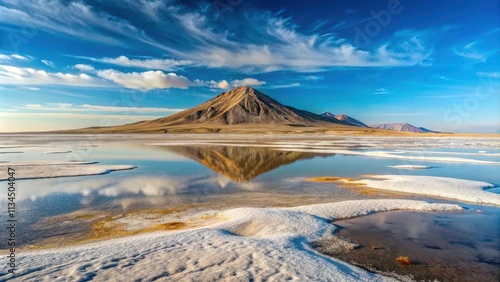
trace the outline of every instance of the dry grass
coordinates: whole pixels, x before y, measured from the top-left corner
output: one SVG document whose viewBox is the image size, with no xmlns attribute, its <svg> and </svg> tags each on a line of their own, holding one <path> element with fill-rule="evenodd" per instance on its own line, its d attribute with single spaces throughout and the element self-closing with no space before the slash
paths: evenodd
<svg viewBox="0 0 500 282">
<path fill-rule="evenodd" d="M 406 266 L 407 266 L 411 265 L 411 261 L 408 257 L 404 256 L 398 256 L 400 257 L 396 258 L 396 262 L 401 265 Z"/>
</svg>

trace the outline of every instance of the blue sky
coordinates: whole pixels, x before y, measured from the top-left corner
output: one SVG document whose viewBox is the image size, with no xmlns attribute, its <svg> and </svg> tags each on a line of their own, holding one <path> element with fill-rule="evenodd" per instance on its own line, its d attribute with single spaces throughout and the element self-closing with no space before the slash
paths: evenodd
<svg viewBox="0 0 500 282">
<path fill-rule="evenodd" d="M 406 122 L 436 130 L 460 132 L 500 133 L 500 24 L 498 0 L 470 1 L 280 1 L 234 0 L 196 1 L 123 0 L 117 1 L 0 0 L 0 132 L 49 130 L 120 124 L 165 116 L 199 104 L 235 86 L 250 85 L 285 104 L 317 113 L 328 111 L 337 114 L 345 113 L 368 124 L 396 122 Z"/>
</svg>

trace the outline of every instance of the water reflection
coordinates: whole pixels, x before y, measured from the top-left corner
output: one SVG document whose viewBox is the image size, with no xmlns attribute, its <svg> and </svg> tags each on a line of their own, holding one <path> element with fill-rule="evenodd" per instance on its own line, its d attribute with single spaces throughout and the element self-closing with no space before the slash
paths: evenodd
<svg viewBox="0 0 500 282">
<path fill-rule="evenodd" d="M 299 160 L 311 159 L 317 156 L 329 156 L 334 154 L 323 154 L 304 152 L 281 151 L 255 147 L 210 146 L 164 146 L 163 149 L 167 151 L 176 153 L 196 161 L 213 170 L 219 174 L 225 176 L 234 181 L 239 182 L 243 182 L 248 181 L 260 175 L 282 166 L 290 164 Z"/>
</svg>

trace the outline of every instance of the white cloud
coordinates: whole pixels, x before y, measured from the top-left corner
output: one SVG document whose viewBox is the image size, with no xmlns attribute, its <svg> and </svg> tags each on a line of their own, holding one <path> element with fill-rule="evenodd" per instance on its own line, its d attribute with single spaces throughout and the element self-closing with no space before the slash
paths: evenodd
<svg viewBox="0 0 500 282">
<path fill-rule="evenodd" d="M 41 109 L 44 107 L 40 104 L 28 104 L 24 106 L 26 107 L 24 108 L 29 109 Z"/>
<path fill-rule="evenodd" d="M 143 107 L 117 107 L 107 106 L 93 105 L 85 104 L 80 106 L 82 109 L 96 111 L 120 112 L 126 111 L 130 112 L 141 113 L 156 112 L 154 113 L 169 112 L 179 112 L 184 110 L 186 109 L 172 108 L 163 108 L 147 107 L 141 108 Z"/>
<path fill-rule="evenodd" d="M 478 72 L 475 74 L 481 77 L 498 78 L 500 78 L 500 72 Z"/>
<path fill-rule="evenodd" d="M 453 50 L 456 55 L 469 59 L 476 60 L 482 62 L 486 62 L 487 58 L 487 55 L 482 53 L 478 52 L 475 47 L 477 41 L 475 41 L 465 45 L 464 47 L 459 49 L 455 48 Z"/>
<path fill-rule="evenodd" d="M 0 61 L 4 61 L 11 60 L 13 58 L 19 60 L 28 60 L 28 58 L 24 56 L 22 56 L 18 54 L 4 55 L 6 54 L 0 54 Z"/>
<path fill-rule="evenodd" d="M 325 78 L 323 76 L 309 75 L 307 76 L 306 76 L 301 77 L 305 80 L 321 80 Z"/>
<path fill-rule="evenodd" d="M 132 11 L 155 26 L 157 34 L 164 34 L 169 40 L 168 46 L 151 39 L 145 31 L 134 26 L 130 21 L 113 16 L 98 8 L 79 1 L 66 3 L 55 0 L 39 0 L 35 1 L 10 2 L 5 6 L 0 6 L 0 23 L 10 24 L 14 23 L 20 26 L 35 26 L 46 32 L 68 35 L 84 40 L 96 41 L 103 44 L 129 45 L 141 42 L 165 51 L 170 58 L 135 59 L 124 56 L 113 58 L 86 58 L 98 62 L 145 69 L 171 71 L 182 66 L 199 66 L 234 69 L 246 72 L 267 72 L 281 70 L 304 72 L 322 71 L 331 67 L 344 66 L 408 66 L 420 64 L 426 64 L 432 50 L 424 45 L 422 33 L 395 33 L 394 37 L 377 50 L 369 50 L 359 49 L 346 39 L 338 38 L 336 34 L 329 33 L 311 32 L 306 33 L 288 18 L 282 18 L 266 13 L 241 18 L 241 26 L 252 25 L 251 32 L 241 36 L 223 29 L 216 28 L 213 15 L 208 15 L 210 9 L 198 9 L 195 13 L 184 5 L 174 5 L 157 1 L 123 1 L 120 8 Z"/>
<path fill-rule="evenodd" d="M 288 70 L 302 72 L 322 71 L 329 68 L 339 66 L 369 66 L 373 67 L 388 66 L 408 66 L 426 63 L 432 51 L 424 46 L 424 38 L 428 35 L 424 32 L 406 31 L 395 33 L 393 38 L 376 50 L 370 51 L 359 49 L 344 39 L 340 39 L 332 34 L 305 34 L 298 31 L 297 26 L 288 19 L 273 17 L 265 15 L 259 24 L 255 24 L 261 44 L 246 43 L 231 41 L 227 34 L 215 34 L 206 19 L 202 20 L 185 20 L 180 22 L 185 30 L 195 30 L 197 34 L 205 29 L 204 39 L 196 43 L 198 50 L 188 51 L 184 50 L 175 52 L 177 57 L 193 60 L 196 64 L 214 68 L 224 68 L 237 69 L 249 72 L 267 72 L 279 70 Z"/>
<path fill-rule="evenodd" d="M 209 81 L 196 80 L 193 82 L 186 77 L 172 73 L 165 73 L 161 71 L 153 71 L 125 73 L 113 69 L 99 70 L 95 71 L 92 66 L 78 64 L 73 67 L 79 70 L 86 71 L 94 70 L 96 76 L 83 73 L 78 74 L 62 73 L 61 72 L 53 73 L 30 68 L 23 68 L 0 64 L 0 84 L 11 85 L 62 85 L 92 87 L 115 87 L 119 85 L 130 89 L 147 90 L 157 89 L 176 88 L 186 89 L 190 86 L 207 86 L 213 88 L 225 89 L 242 85 L 262 85 L 266 83 L 253 78 L 247 78 L 240 80 L 234 80 L 230 82 L 226 80 L 222 80 L 218 82 L 213 80 Z M 35 87 L 25 88 L 31 90 L 38 90 L 41 88 Z"/>
<path fill-rule="evenodd" d="M 98 62 L 112 64 L 122 66 L 131 67 L 135 67 L 147 69 L 164 70 L 168 71 L 173 70 L 177 67 L 191 65 L 194 63 L 189 60 L 162 59 L 131 59 L 125 56 L 120 56 L 116 58 L 87 58 L 87 59 Z"/>
<path fill-rule="evenodd" d="M 377 95 L 381 95 L 387 94 L 391 93 L 384 88 L 379 88 L 375 90 L 372 94 Z"/>
<path fill-rule="evenodd" d="M 18 54 L 12 54 L 11 57 L 19 60 L 28 60 L 28 58 L 20 55 Z"/>
<path fill-rule="evenodd" d="M 56 118 L 60 119 L 69 118 L 74 118 L 81 119 L 79 118 L 90 119 L 109 119 L 130 120 L 137 121 L 153 119 L 164 117 L 161 115 L 150 116 L 132 115 L 125 114 L 123 115 L 117 115 L 95 114 L 73 113 L 59 113 L 61 112 L 53 113 L 30 113 L 22 112 L 24 113 L 8 112 L 0 112 L 0 116 L 8 118 L 9 117 L 19 117 L 42 118 Z"/>
<path fill-rule="evenodd" d="M 276 85 L 269 87 L 273 89 L 283 88 L 300 87 L 301 85 L 300 83 L 296 82 L 294 83 L 284 84 L 280 85 Z"/>
<path fill-rule="evenodd" d="M 196 86 L 209 86 L 210 88 L 223 89 L 227 89 L 232 87 L 245 86 L 243 85 L 250 86 L 257 86 L 265 84 L 267 82 L 256 80 L 258 79 L 250 78 L 243 78 L 245 79 L 238 80 L 234 80 L 230 82 L 226 80 L 217 81 L 213 80 L 209 81 L 195 80 L 193 85 Z"/>
<path fill-rule="evenodd" d="M 105 70 L 100 70 L 96 72 L 97 76 L 114 82 L 127 88 L 145 90 L 172 88 L 180 88 L 184 89 L 193 84 L 189 79 L 183 76 L 180 76 L 174 73 L 170 73 L 166 74 L 161 71 L 153 71 L 139 72 L 125 73 L 110 69 Z"/>
<path fill-rule="evenodd" d="M 46 65 L 51 67 L 55 67 L 54 63 L 53 62 L 48 60 L 43 60 L 42 58 L 41 62 Z"/>
<path fill-rule="evenodd" d="M 77 64 L 72 67 L 81 71 L 81 72 L 92 73 L 96 70 L 95 69 L 93 66 L 85 64 Z"/>
<path fill-rule="evenodd" d="M 69 103 L 49 103 L 49 105 L 57 106 L 58 108 L 63 109 L 67 109 L 72 108 L 73 104 Z"/>
<path fill-rule="evenodd" d="M 163 47 L 150 39 L 143 30 L 136 28 L 128 21 L 111 15 L 96 8 L 79 1 L 66 2 L 55 0 L 39 0 L 37 1 L 9 1 L 8 5 L 0 6 L 0 23 L 12 25 L 13 24 L 23 27 L 35 27 L 40 30 L 58 35 L 59 34 L 69 35 L 83 40 L 94 41 L 105 44 L 118 45 L 123 45 L 123 42 L 117 39 L 116 34 L 154 46 Z"/>
<path fill-rule="evenodd" d="M 109 83 L 98 78 L 84 74 L 74 75 L 76 74 L 63 73 L 59 72 L 55 73 L 45 72 L 47 71 L 30 68 L 17 67 L 6 65 L 0 65 L 0 84 L 15 85 L 48 85 L 46 84 L 60 85 L 83 86 L 92 87 L 111 86 Z"/>
<path fill-rule="evenodd" d="M 225 80 L 223 80 L 217 83 L 215 83 L 214 87 L 220 88 L 221 89 L 225 89 L 230 88 L 230 84 Z"/>
<path fill-rule="evenodd" d="M 256 80 L 258 79 L 250 78 L 244 78 L 246 79 L 238 80 L 234 80 L 230 83 L 233 87 L 244 86 L 259 86 L 264 84 L 267 82 Z"/>
<path fill-rule="evenodd" d="M 27 104 L 23 106 L 19 107 L 14 107 L 14 109 L 28 110 L 47 111 L 59 112 L 63 111 L 80 112 L 116 112 L 151 113 L 171 113 L 180 112 L 186 109 L 170 108 L 141 107 L 127 107 L 109 106 L 95 105 L 87 104 L 77 105 L 66 103 L 46 103 L 47 107 L 40 104 Z"/>
<path fill-rule="evenodd" d="M 27 89 L 33 91 L 38 91 L 41 89 L 37 87 L 24 87 L 24 89 Z"/>
</svg>

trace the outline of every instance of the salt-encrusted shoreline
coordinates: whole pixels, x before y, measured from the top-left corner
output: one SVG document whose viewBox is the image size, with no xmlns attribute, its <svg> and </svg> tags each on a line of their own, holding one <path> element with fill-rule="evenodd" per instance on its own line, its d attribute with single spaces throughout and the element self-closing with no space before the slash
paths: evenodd
<svg viewBox="0 0 500 282">
<path fill-rule="evenodd" d="M 29 162 L 0 162 L 0 168 L 5 167 L 15 168 L 16 172 L 16 179 L 28 179 L 51 178 L 62 177 L 83 176 L 96 175 L 108 173 L 113 171 L 134 169 L 136 167 L 132 165 L 101 165 L 97 162 L 79 161 L 33 161 Z M 0 181 L 7 180 L 8 175 L 0 175 Z"/>
<path fill-rule="evenodd" d="M 152 280 L 160 278 L 175 280 L 198 280 L 211 281 L 227 279 L 231 280 L 245 280 L 255 277 L 265 280 L 283 281 L 288 279 L 306 281 L 396 281 L 392 278 L 372 273 L 339 260 L 321 255 L 308 245 L 313 241 L 332 234 L 337 228 L 328 222 L 333 219 L 349 218 L 376 212 L 396 210 L 437 211 L 461 211 L 461 206 L 446 204 L 433 204 L 420 201 L 383 199 L 385 200 L 359 200 L 290 208 L 240 208 L 223 211 L 216 215 L 222 222 L 206 227 L 183 231 L 153 233 L 89 244 L 76 247 L 24 252 L 19 259 L 20 266 L 18 272 L 10 281 L 62 281 L 91 279 L 95 281 L 113 280 L 117 281 Z M 4 273 L 5 265 L 0 265 L 0 271 Z M 1 279 L 8 278 L 2 273 Z"/>
<path fill-rule="evenodd" d="M 496 187 L 494 184 L 480 181 L 474 181 L 462 179 L 443 177 L 408 175 L 371 175 L 366 179 L 353 181 L 354 184 L 363 184 L 369 187 L 379 189 L 415 194 L 447 198 L 470 203 L 492 205 L 500 206 L 500 194 L 490 192 L 487 190 Z"/>
</svg>

